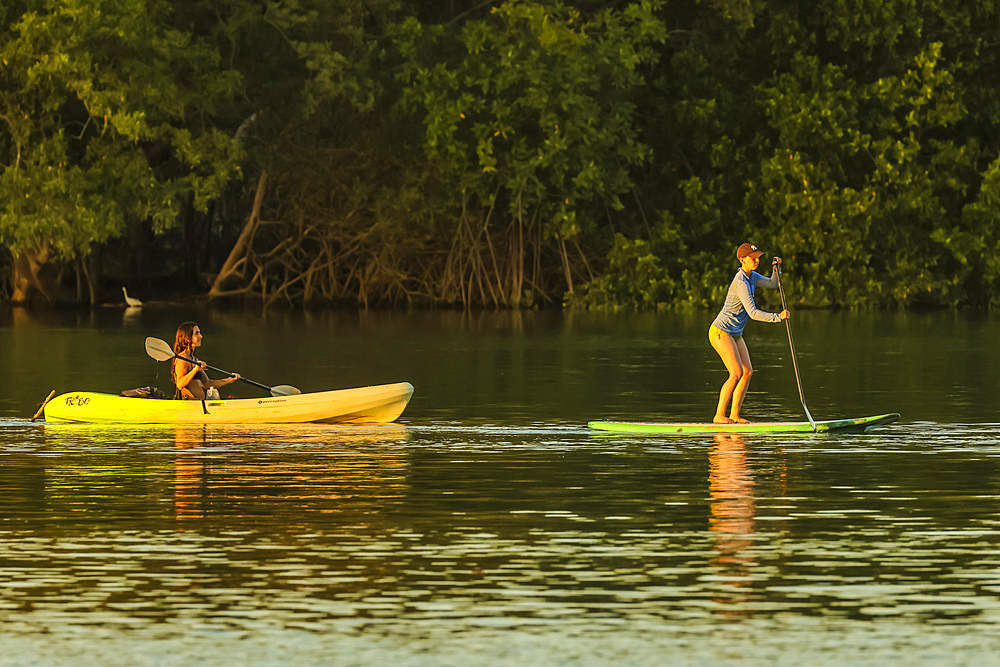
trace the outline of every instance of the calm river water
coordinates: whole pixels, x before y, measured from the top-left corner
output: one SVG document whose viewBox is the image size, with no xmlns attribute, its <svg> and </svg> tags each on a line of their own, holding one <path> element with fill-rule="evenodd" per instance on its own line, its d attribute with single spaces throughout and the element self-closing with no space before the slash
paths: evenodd
<svg viewBox="0 0 1000 667">
<path fill-rule="evenodd" d="M 724 372 L 706 340 L 711 315 L 614 315 L 410 313 L 252 314 L 148 308 L 135 314 L 109 309 L 85 313 L 0 313 L 0 665 L 571 664 L 986 664 L 1000 654 L 1000 433 L 996 381 L 1000 374 L 1000 316 L 946 313 L 878 314 L 802 311 L 792 320 L 807 403 L 816 420 L 899 411 L 901 422 L 862 435 L 739 437 L 609 437 L 586 429 L 588 419 L 702 420 L 710 417 Z M 167 368 L 144 355 L 147 335 L 170 340 L 182 319 L 197 319 L 205 333 L 203 359 L 267 384 L 291 384 L 308 391 L 409 380 L 417 391 L 399 423 L 376 427 L 94 427 L 28 422 L 50 389 L 112 391 L 150 384 L 169 388 Z M 752 323 L 746 333 L 757 371 L 744 412 L 750 419 L 803 419 L 783 326 Z M 252 387 L 232 385 L 230 394 L 258 395 Z"/>
</svg>

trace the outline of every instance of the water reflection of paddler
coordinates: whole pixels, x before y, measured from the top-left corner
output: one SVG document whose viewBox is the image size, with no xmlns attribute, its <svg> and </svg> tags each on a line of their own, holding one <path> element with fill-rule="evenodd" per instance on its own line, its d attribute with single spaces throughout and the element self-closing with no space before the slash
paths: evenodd
<svg viewBox="0 0 1000 667">
<path fill-rule="evenodd" d="M 202 504 L 202 490 L 205 484 L 204 463 L 195 451 L 199 445 L 204 443 L 205 437 L 203 429 L 178 428 L 175 432 L 175 484 L 174 488 L 175 502 L 175 515 L 178 520 L 203 518 L 204 512 Z"/>
<path fill-rule="evenodd" d="M 747 461 L 745 438 L 739 435 L 718 433 L 714 436 L 715 444 L 710 453 L 709 470 L 709 488 L 711 500 L 709 527 L 714 536 L 714 553 L 712 564 L 725 579 L 727 586 L 735 593 L 751 584 L 751 570 L 756 561 L 752 553 L 755 512 L 754 483 L 753 475 Z M 729 603 L 739 599 L 727 599 Z"/>
<path fill-rule="evenodd" d="M 218 389 L 234 382 L 242 377 L 237 373 L 233 373 L 230 377 L 212 381 L 204 370 L 208 367 L 195 356 L 196 348 L 202 344 L 203 336 L 199 326 L 193 322 L 185 322 L 177 329 L 173 351 L 176 356 L 171 362 L 171 377 L 177 389 L 176 398 L 202 400 L 213 397 L 209 395 L 211 389 Z M 197 362 L 191 364 L 188 359 Z"/>
</svg>

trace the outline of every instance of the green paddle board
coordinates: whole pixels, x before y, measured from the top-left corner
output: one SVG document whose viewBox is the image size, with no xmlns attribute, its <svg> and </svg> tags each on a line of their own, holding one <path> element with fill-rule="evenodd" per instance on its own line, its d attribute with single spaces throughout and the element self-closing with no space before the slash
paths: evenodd
<svg viewBox="0 0 1000 667">
<path fill-rule="evenodd" d="M 591 428 L 603 431 L 617 433 L 660 435 L 709 433 L 750 434 L 813 433 L 813 426 L 808 422 L 755 422 L 743 424 L 629 422 L 592 421 L 587 424 Z M 863 432 L 867 429 L 896 422 L 900 416 L 897 412 L 875 416 L 815 422 L 817 433 L 836 433 Z"/>
</svg>

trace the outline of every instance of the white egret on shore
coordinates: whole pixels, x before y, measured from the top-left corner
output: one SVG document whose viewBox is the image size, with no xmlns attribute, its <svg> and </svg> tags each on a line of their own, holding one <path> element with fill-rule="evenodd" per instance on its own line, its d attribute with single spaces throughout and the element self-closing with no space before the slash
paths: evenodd
<svg viewBox="0 0 1000 667">
<path fill-rule="evenodd" d="M 129 296 L 124 285 L 122 288 L 126 304 L 130 307 L 142 307 L 143 304 L 141 300 Z"/>
</svg>

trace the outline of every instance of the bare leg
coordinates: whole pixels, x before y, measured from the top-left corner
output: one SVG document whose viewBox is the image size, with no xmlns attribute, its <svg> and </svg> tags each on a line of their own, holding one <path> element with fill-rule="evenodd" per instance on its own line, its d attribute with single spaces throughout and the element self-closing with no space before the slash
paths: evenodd
<svg viewBox="0 0 1000 667">
<path fill-rule="evenodd" d="M 187 399 L 203 400 L 206 397 L 205 388 L 200 379 L 194 377 L 181 391 L 182 398 Z"/>
<path fill-rule="evenodd" d="M 730 414 L 730 419 L 734 422 L 745 423 L 749 420 L 740 417 L 739 413 L 746 395 L 751 378 L 753 374 L 753 370 L 748 350 L 745 342 L 742 338 L 733 342 L 735 342 L 742 370 L 741 377 L 736 385 L 732 400 L 732 406 Z"/>
<path fill-rule="evenodd" d="M 742 372 L 742 364 L 739 350 L 734 339 L 727 335 L 719 335 L 711 338 L 711 343 L 713 347 L 720 356 L 730 375 L 721 387 L 717 409 L 713 419 L 713 423 L 732 423 L 732 419 L 726 416 L 726 408 L 741 378 Z"/>
</svg>

